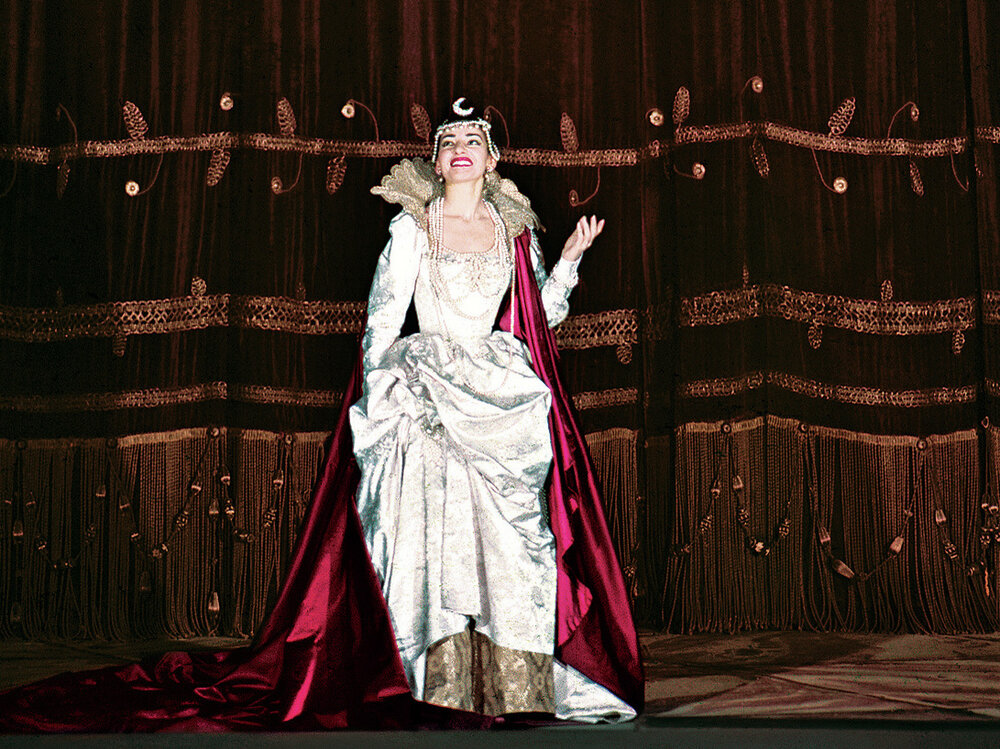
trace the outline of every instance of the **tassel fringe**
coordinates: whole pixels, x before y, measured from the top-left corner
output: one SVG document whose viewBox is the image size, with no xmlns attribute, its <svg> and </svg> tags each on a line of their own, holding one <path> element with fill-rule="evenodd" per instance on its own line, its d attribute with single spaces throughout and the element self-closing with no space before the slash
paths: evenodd
<svg viewBox="0 0 1000 749">
<path fill-rule="evenodd" d="M 639 618 L 681 632 L 787 629 L 954 633 L 996 631 L 1000 622 L 1000 602 L 995 577 L 1000 561 L 1000 431 L 990 426 L 935 437 L 881 436 L 804 425 L 794 420 L 768 416 L 740 422 L 688 423 L 669 436 L 649 438 L 639 450 L 639 432 L 617 428 L 586 435 L 603 490 L 609 529 Z M 106 439 L 0 441 L 0 637 L 126 639 L 155 637 L 252 636 L 281 582 L 320 465 L 326 433 L 281 434 L 256 430 L 194 429 Z"/>
<path fill-rule="evenodd" d="M 278 434 L 251 430 L 204 429 L 132 436 L 120 439 L 0 441 L 0 636 L 36 639 L 67 638 L 124 639 L 163 636 L 183 638 L 206 635 L 251 636 L 280 580 L 319 467 L 325 433 Z"/>
<path fill-rule="evenodd" d="M 604 431 L 587 434 L 586 438 L 596 471 L 601 480 L 605 514 L 617 557 L 622 568 L 631 598 L 635 599 L 639 591 L 639 527 L 640 501 L 638 488 L 637 453 L 637 432 L 631 429 L 615 428 Z"/>
<path fill-rule="evenodd" d="M 987 527 L 998 475 L 998 434 L 991 428 L 928 437 L 876 436 L 804 425 L 794 420 L 768 416 L 738 423 L 690 424 L 677 429 L 676 492 L 670 526 L 671 543 L 662 586 L 661 621 L 672 630 L 687 632 L 756 629 L 795 629 L 947 633 L 995 631 L 1000 617 L 992 582 L 1000 537 Z M 980 445 L 984 445 L 991 484 L 984 493 L 979 486 Z"/>
</svg>

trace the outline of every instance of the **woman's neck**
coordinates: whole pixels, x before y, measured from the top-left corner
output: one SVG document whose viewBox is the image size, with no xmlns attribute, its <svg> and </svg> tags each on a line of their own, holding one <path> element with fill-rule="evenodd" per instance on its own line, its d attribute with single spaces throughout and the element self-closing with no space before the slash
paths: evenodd
<svg viewBox="0 0 1000 749">
<path fill-rule="evenodd" d="M 451 216 L 459 217 L 467 221 L 475 219 L 482 203 L 483 179 L 474 182 L 446 183 L 443 204 L 444 212 Z"/>
</svg>

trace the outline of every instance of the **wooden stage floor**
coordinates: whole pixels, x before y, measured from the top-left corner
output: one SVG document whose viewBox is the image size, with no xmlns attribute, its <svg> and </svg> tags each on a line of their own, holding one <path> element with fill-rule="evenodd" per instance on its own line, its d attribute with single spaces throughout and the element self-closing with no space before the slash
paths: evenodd
<svg viewBox="0 0 1000 749">
<path fill-rule="evenodd" d="M 646 713 L 637 721 L 621 726 L 563 725 L 523 731 L 494 731 L 471 735 L 458 733 L 283 735 L 121 737 L 117 739 L 91 737 L 101 747 L 148 745 L 185 746 L 188 741 L 247 747 L 294 741 L 295 745 L 379 746 L 570 746 L 769 747 L 929 747 L 1000 747 L 1000 635 L 914 635 L 790 632 L 678 635 L 646 631 L 641 636 L 647 676 Z M 122 664 L 169 649 L 216 649 L 241 645 L 244 641 L 221 639 L 129 643 L 1 641 L 0 646 L 0 690 L 63 672 Z M 87 737 L 0 737 L 0 746 L 48 746 L 50 741 L 82 747 L 89 744 Z"/>
</svg>

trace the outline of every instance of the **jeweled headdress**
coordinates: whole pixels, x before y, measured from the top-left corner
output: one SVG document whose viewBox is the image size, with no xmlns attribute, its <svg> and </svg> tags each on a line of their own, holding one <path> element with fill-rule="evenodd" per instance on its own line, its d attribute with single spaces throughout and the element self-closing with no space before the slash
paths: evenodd
<svg viewBox="0 0 1000 749">
<path fill-rule="evenodd" d="M 491 125 L 478 110 L 475 106 L 468 104 L 466 97 L 461 97 L 452 103 L 451 108 L 435 131 L 434 138 L 434 148 L 431 163 L 435 163 L 437 158 L 440 136 L 457 125 L 468 125 L 477 126 L 483 130 L 489 152 L 495 159 L 499 159 L 499 150 L 494 143 L 490 133 Z"/>
</svg>

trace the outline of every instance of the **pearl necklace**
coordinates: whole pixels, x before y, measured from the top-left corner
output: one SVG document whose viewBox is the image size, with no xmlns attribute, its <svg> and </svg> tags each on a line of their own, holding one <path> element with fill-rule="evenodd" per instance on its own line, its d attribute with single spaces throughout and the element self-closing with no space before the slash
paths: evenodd
<svg viewBox="0 0 1000 749">
<path fill-rule="evenodd" d="M 483 201 L 494 225 L 494 242 L 490 249 L 482 252 L 466 253 L 447 251 L 443 244 L 443 199 L 437 199 L 428 206 L 428 217 L 430 248 L 429 279 L 436 296 L 445 302 L 452 311 L 465 319 L 478 320 L 489 313 L 495 302 L 494 296 L 503 292 L 500 288 L 485 288 L 490 267 L 498 260 L 507 268 L 512 268 L 512 259 L 505 249 L 503 224 L 496 210 L 488 201 Z M 448 282 L 441 276 L 440 265 L 444 254 L 454 257 L 461 257 L 468 267 L 469 280 L 474 290 L 486 300 L 479 310 L 470 309 L 470 299 L 466 295 L 460 304 L 450 292 Z"/>
</svg>

